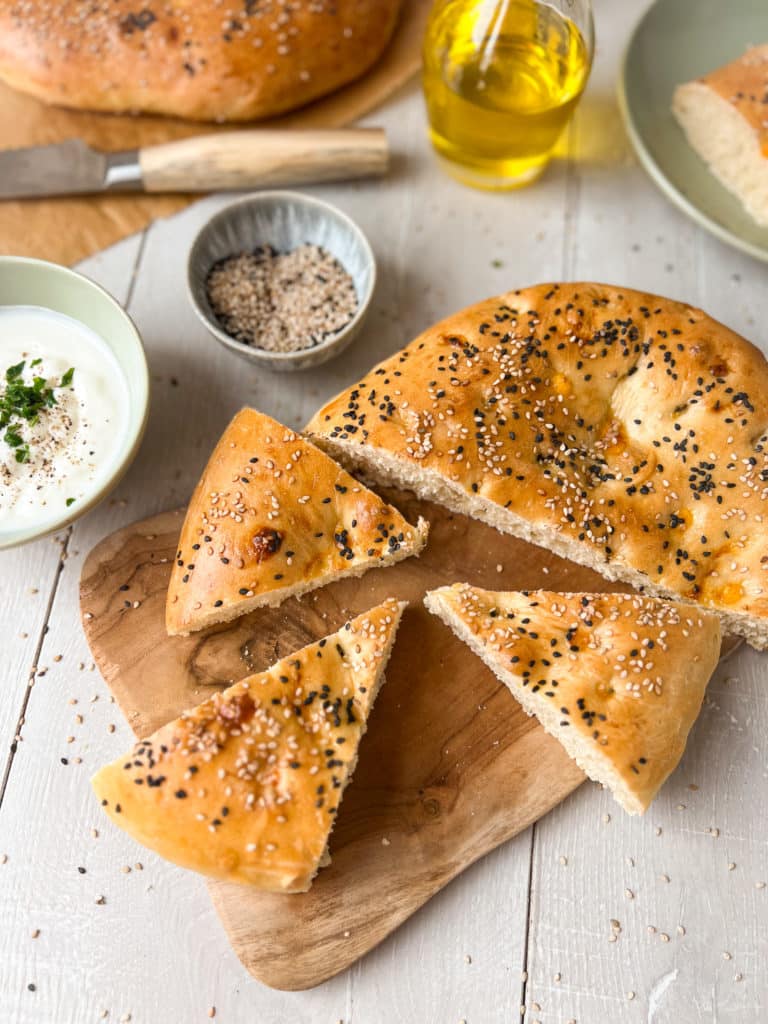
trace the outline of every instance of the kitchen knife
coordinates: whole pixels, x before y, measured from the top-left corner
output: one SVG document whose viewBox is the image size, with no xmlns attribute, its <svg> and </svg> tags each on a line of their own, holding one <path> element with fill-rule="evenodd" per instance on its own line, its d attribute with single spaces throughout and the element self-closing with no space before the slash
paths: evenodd
<svg viewBox="0 0 768 1024">
<path fill-rule="evenodd" d="M 389 154 L 386 136 L 382 129 L 348 129 L 340 130 L 245 130 L 204 135 L 123 152 L 100 152 L 77 138 L 51 145 L 0 151 L 0 199 L 126 191 L 167 192 L 202 192 L 303 184 L 382 175 L 387 171 Z"/>
</svg>

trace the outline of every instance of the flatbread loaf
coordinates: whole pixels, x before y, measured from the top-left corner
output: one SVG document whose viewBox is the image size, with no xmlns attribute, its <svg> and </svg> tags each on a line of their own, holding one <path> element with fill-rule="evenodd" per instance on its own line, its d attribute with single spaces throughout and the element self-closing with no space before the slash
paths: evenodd
<svg viewBox="0 0 768 1024">
<path fill-rule="evenodd" d="M 360 742 L 390 654 L 404 604 L 391 599 L 348 623 L 335 633 L 279 661 L 269 669 L 238 682 L 136 744 L 130 753 L 98 771 L 91 782 L 108 816 L 141 843 L 174 863 L 210 876 L 282 893 L 307 891 L 318 868 L 327 862 L 326 845 L 346 786 L 355 767 Z"/>
<path fill-rule="evenodd" d="M 463 583 L 429 592 L 424 603 L 456 632 L 512 692 L 528 714 L 536 716 L 547 731 L 556 737 L 588 776 L 610 788 L 618 802 L 631 814 L 643 813 L 680 760 L 691 727 L 700 710 L 706 686 L 719 658 L 721 634 L 718 618 L 694 606 L 625 594 L 563 594 L 547 592 L 489 592 Z"/>
<path fill-rule="evenodd" d="M 386 47 L 394 29 L 402 0 L 245 0 L 224 4 L 200 0 L 141 0 L 0 0 L 0 77 L 15 88 L 61 106 L 113 112 L 145 112 L 198 120 L 241 121 L 268 117 L 297 108 L 356 79 L 372 66 Z"/>
<path fill-rule="evenodd" d="M 264 605 L 276 606 L 286 599 L 347 576 L 359 576 L 371 567 L 388 565 L 420 552 L 427 539 L 428 524 L 422 519 L 412 528 L 399 512 L 352 477 L 319 449 L 267 416 L 252 409 L 243 409 L 235 416 L 218 443 L 192 497 L 182 529 L 167 596 L 166 623 L 169 635 L 184 635 L 222 621 L 228 621 Z"/>
<path fill-rule="evenodd" d="M 718 612 L 726 630 L 745 637 L 754 647 L 768 648 L 768 362 L 754 346 L 698 309 L 656 296 L 603 284 L 544 284 L 481 302 L 439 323 L 331 401 L 311 419 L 306 432 L 330 454 L 384 483 L 411 488 L 421 497 L 469 515 L 655 595 L 697 602 Z"/>
</svg>

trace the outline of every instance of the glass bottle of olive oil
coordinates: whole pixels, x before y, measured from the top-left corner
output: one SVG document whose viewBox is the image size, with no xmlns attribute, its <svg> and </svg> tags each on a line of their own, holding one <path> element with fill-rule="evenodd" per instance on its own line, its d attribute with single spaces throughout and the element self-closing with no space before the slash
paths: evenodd
<svg viewBox="0 0 768 1024">
<path fill-rule="evenodd" d="M 433 146 L 452 174 L 470 185 L 491 188 L 511 188 L 527 183 L 541 174 L 587 82 L 594 48 L 590 0 L 437 0 L 427 28 L 423 59 L 423 84 Z"/>
</svg>

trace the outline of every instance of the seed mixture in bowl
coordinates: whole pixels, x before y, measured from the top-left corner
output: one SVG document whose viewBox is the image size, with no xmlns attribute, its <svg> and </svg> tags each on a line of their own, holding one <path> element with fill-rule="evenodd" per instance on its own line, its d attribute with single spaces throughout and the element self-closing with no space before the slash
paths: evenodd
<svg viewBox="0 0 768 1024">
<path fill-rule="evenodd" d="M 226 332 L 238 341 L 269 351 L 282 352 L 297 351 L 313 347 L 348 324 L 358 310 L 358 300 L 353 279 L 335 257 L 322 247 L 314 244 L 304 244 L 288 252 L 280 253 L 268 245 L 230 256 L 214 264 L 206 279 L 206 291 L 212 311 Z"/>
</svg>

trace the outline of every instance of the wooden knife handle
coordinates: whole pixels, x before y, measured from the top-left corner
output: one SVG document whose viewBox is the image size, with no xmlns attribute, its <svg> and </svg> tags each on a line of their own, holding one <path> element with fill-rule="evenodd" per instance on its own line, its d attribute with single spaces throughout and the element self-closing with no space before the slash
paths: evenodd
<svg viewBox="0 0 768 1024">
<path fill-rule="evenodd" d="M 308 130 L 265 130 L 236 131 L 205 135 L 143 148 L 139 152 L 139 160 L 145 189 L 150 192 L 197 192 L 291 185 L 382 175 L 388 168 L 389 153 L 386 135 L 382 129 Z"/>
</svg>

